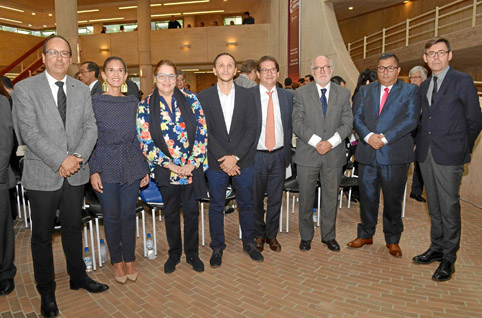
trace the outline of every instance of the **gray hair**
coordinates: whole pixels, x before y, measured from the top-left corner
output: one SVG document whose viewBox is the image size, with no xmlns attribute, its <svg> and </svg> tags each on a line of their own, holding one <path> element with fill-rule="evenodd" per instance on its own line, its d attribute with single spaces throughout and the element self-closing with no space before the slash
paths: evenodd
<svg viewBox="0 0 482 318">
<path fill-rule="evenodd" d="M 179 76 L 180 75 L 184 76 L 183 77 L 184 79 L 185 76 L 183 71 L 181 70 L 177 70 L 176 74 Z"/>
<path fill-rule="evenodd" d="M 333 61 L 329 56 L 321 54 L 322 55 L 319 55 L 313 58 L 311 62 L 311 65 L 310 69 L 313 69 L 314 62 L 317 58 L 324 57 L 328 59 L 330 64 L 331 71 L 333 71 L 334 67 L 334 65 Z"/>
<path fill-rule="evenodd" d="M 428 73 L 427 69 L 422 66 L 414 66 L 409 72 L 409 77 L 415 73 L 419 72 L 419 71 L 421 72 L 421 76 L 424 81 L 427 77 Z"/>
</svg>

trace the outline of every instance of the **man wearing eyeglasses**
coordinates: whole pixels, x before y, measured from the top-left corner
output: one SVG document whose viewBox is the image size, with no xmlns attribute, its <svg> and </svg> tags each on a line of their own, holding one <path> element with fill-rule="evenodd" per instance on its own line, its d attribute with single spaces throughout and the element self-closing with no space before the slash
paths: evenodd
<svg viewBox="0 0 482 318">
<path fill-rule="evenodd" d="M 270 56 L 264 56 L 258 61 L 256 73 L 261 83 L 250 90 L 255 94 L 257 111 L 257 129 L 255 161 L 255 172 L 253 188 L 253 197 L 255 213 L 254 221 L 255 227 L 255 246 L 261 253 L 264 249 L 265 242 L 269 245 L 270 249 L 276 252 L 281 251 L 281 246 L 277 239 L 284 181 L 287 167 L 291 161 L 292 113 L 293 95 L 281 88 L 276 87 L 279 76 L 279 65 L 276 59 Z M 265 194 L 267 194 L 267 207 L 265 212 L 264 203 Z"/>
<path fill-rule="evenodd" d="M 461 224 L 461 215 L 459 190 L 465 163 L 470 162 L 470 155 L 482 127 L 482 116 L 476 88 L 471 77 L 450 67 L 449 63 L 452 58 L 452 53 L 449 41 L 443 38 L 436 38 L 426 43 L 423 57 L 432 72 L 431 76 L 421 84 L 421 93 L 422 115 L 416 141 L 417 145 L 416 153 L 417 159 L 420 163 L 421 170 L 426 189 L 429 212 L 431 220 L 431 245 L 426 252 L 413 258 L 414 263 L 427 264 L 440 260 L 440 265 L 432 276 L 433 280 L 440 281 L 450 280 L 455 270 L 456 253 L 460 246 Z"/>
<path fill-rule="evenodd" d="M 102 292 L 108 289 L 107 285 L 96 282 L 88 277 L 82 255 L 81 211 L 84 195 L 84 184 L 88 182 L 90 174 L 87 161 L 97 140 L 97 128 L 91 104 L 91 95 L 87 86 L 66 74 L 71 63 L 71 45 L 61 36 L 53 35 L 45 39 L 42 57 L 45 67 L 45 72 L 19 82 L 16 87 L 18 122 L 22 138 L 26 147 L 22 179 L 22 183 L 27 190 L 32 212 L 32 232 L 31 245 L 35 278 L 37 282 L 37 289 L 41 295 L 41 312 L 44 317 L 54 317 L 58 315 L 55 293 L 56 286 L 52 248 L 52 236 L 56 211 L 60 212 L 62 244 L 67 264 L 67 271 L 70 277 L 70 289 L 76 290 L 82 288 L 93 293 Z"/>
<path fill-rule="evenodd" d="M 297 172 L 299 184 L 299 225 L 301 240 L 299 247 L 301 251 L 307 251 L 311 249 L 311 242 L 314 236 L 313 207 L 318 179 L 321 184 L 322 203 L 321 208 L 321 241 L 332 251 L 340 251 L 340 247 L 336 240 L 337 197 L 342 174 L 342 168 L 346 161 L 345 148 L 342 142 L 352 131 L 353 117 L 350 104 L 350 91 L 330 81 L 334 68 L 332 60 L 323 54 L 312 59 L 311 69 L 315 81 L 295 90 L 292 121 L 293 121 L 293 130 L 297 137 L 297 146 L 294 161 L 297 165 Z"/>
<path fill-rule="evenodd" d="M 372 244 L 377 224 L 380 196 L 380 188 L 383 192 L 384 199 L 383 220 L 383 229 L 386 245 L 391 255 L 395 257 L 402 257 L 402 252 L 399 243 L 403 229 L 402 214 L 402 203 L 409 165 L 414 159 L 412 130 L 416 129 L 420 115 L 420 97 L 418 87 L 399 80 L 398 76 L 400 72 L 399 61 L 396 55 L 392 53 L 383 53 L 378 60 L 377 73 L 378 81 L 361 87 L 356 97 L 353 109 L 354 119 L 354 127 L 362 142 L 358 144 L 354 158 L 359 162 L 359 173 L 360 211 L 361 221 L 358 225 L 357 238 L 347 244 L 350 248 L 358 248 L 368 244 Z"/>
<path fill-rule="evenodd" d="M 80 67 L 79 76 L 79 80 L 88 86 L 91 92 L 91 95 L 103 95 L 102 85 L 98 80 L 99 72 L 99 68 L 97 64 L 91 61 L 87 61 L 82 63 Z"/>
</svg>

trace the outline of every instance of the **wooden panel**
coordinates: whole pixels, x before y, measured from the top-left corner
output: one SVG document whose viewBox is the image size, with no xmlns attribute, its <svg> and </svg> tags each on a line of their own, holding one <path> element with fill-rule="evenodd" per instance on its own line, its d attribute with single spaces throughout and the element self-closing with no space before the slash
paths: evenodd
<svg viewBox="0 0 482 318">
<path fill-rule="evenodd" d="M 0 51 L 0 68 L 3 69 L 7 66 L 13 62 L 18 58 L 24 53 L 33 47 L 43 39 L 35 36 L 19 34 L 5 31 L 0 31 L 0 43 L 2 43 L 2 48 Z M 35 56 L 27 59 L 24 63 L 25 67 L 37 59 L 36 54 Z M 17 68 L 13 70 L 17 72 L 20 70 Z M 41 52 L 41 48 L 39 51 Z"/>
</svg>

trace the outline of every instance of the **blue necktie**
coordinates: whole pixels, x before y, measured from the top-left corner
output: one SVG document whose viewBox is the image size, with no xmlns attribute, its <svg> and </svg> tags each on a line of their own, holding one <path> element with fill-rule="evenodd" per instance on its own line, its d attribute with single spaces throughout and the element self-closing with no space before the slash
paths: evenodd
<svg viewBox="0 0 482 318">
<path fill-rule="evenodd" d="M 327 107 L 327 102 L 326 95 L 325 95 L 327 90 L 326 88 L 322 88 L 321 91 L 322 95 L 320 99 L 321 101 L 323 113 L 323 116 L 326 117 Z"/>
</svg>

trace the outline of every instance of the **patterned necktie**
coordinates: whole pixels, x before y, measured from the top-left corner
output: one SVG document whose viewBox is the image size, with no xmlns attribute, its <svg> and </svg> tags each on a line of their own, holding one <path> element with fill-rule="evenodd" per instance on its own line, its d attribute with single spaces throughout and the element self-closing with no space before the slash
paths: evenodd
<svg viewBox="0 0 482 318">
<path fill-rule="evenodd" d="M 66 117 L 66 109 L 67 101 L 65 91 L 64 93 L 63 87 L 64 83 L 62 81 L 58 81 L 55 83 L 59 88 L 57 97 L 58 109 L 65 127 Z"/>
<path fill-rule="evenodd" d="M 437 83 L 438 78 L 437 76 L 433 76 L 433 88 L 431 100 L 431 104 L 429 105 L 433 105 L 434 103 L 435 96 L 436 96 L 438 92 Z"/>
<path fill-rule="evenodd" d="M 321 91 L 322 95 L 320 99 L 321 101 L 323 113 L 324 118 L 326 117 L 327 107 L 327 102 L 326 95 L 325 95 L 327 90 L 326 88 L 322 88 Z"/>
<path fill-rule="evenodd" d="M 382 99 L 380 103 L 379 112 L 379 117 L 381 113 L 385 103 L 388 97 L 389 93 L 389 88 L 387 87 L 385 88 L 384 89 L 384 93 L 382 97 Z"/>
<path fill-rule="evenodd" d="M 266 125 L 265 145 L 268 150 L 268 151 L 272 151 L 276 145 L 275 132 L 274 108 L 273 102 L 273 98 L 272 96 L 273 92 L 266 92 L 269 96 L 268 105 L 267 110 Z"/>
</svg>

